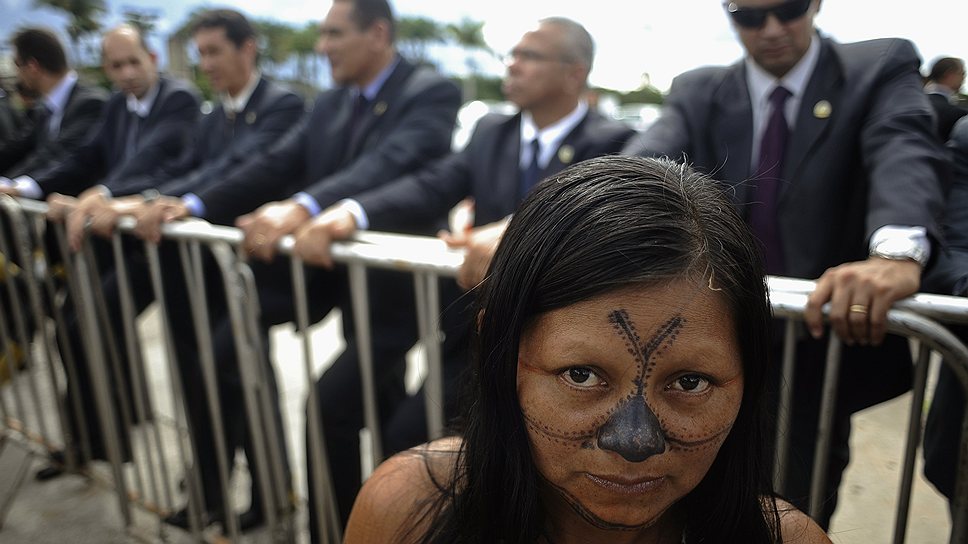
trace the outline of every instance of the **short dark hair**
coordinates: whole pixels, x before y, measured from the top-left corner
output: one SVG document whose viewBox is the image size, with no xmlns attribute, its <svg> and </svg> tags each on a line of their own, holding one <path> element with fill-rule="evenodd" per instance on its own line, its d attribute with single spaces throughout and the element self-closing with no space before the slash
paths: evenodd
<svg viewBox="0 0 968 544">
<path fill-rule="evenodd" d="M 52 31 L 41 28 L 25 28 L 18 31 L 12 39 L 12 44 L 15 49 L 18 62 L 24 63 L 30 60 L 34 60 L 44 70 L 50 73 L 58 75 L 66 73 L 68 69 L 68 65 L 64 49 L 60 41 Z"/>
<path fill-rule="evenodd" d="M 359 29 L 363 30 L 367 29 L 379 20 L 383 20 L 387 22 L 389 30 L 389 35 L 391 44 L 395 39 L 396 26 L 395 20 L 392 10 L 387 0 L 333 0 L 336 2 L 347 2 L 353 5 L 351 17 Z"/>
<path fill-rule="evenodd" d="M 420 519 L 431 521 L 422 542 L 534 542 L 539 539 L 544 517 L 538 490 L 540 476 L 533 462 L 528 434 L 516 392 L 519 342 L 528 325 L 543 313 L 633 285 L 660 285 L 685 277 L 699 280 L 721 294 L 730 312 L 742 359 L 744 390 L 738 415 L 712 466 L 698 486 L 681 500 L 689 542 L 731 542 L 772 543 L 779 541 L 779 521 L 768 471 L 765 400 L 770 340 L 770 313 L 761 261 L 754 238 L 721 186 L 685 165 L 665 159 L 612 156 L 581 162 L 540 183 L 515 213 L 496 252 L 479 295 L 478 332 L 472 388 L 464 420 L 463 445 L 455 462 L 456 477 L 440 487 L 441 493 Z"/>
<path fill-rule="evenodd" d="M 964 62 L 962 59 L 951 57 L 946 57 L 936 60 L 930 70 L 927 80 L 935 82 L 941 79 L 949 73 L 964 67 Z"/>
<path fill-rule="evenodd" d="M 250 39 L 255 40 L 257 36 L 255 29 L 247 18 L 240 12 L 229 9 L 212 9 L 199 14 L 193 22 L 191 31 L 193 35 L 203 29 L 209 29 L 220 28 L 224 29 L 227 39 L 233 43 L 237 48 L 241 48 Z"/>
</svg>

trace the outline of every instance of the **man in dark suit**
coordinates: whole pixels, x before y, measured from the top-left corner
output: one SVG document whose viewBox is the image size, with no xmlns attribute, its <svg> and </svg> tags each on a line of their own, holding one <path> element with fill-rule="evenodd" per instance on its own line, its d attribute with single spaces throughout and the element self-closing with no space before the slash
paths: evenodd
<svg viewBox="0 0 968 544">
<path fill-rule="evenodd" d="M 964 117 L 954 124 L 947 146 L 952 163 L 952 186 L 945 205 L 944 228 L 947 245 L 946 251 L 939 253 L 937 263 L 923 280 L 926 291 L 959 296 L 968 296 L 968 117 Z M 954 501 L 966 394 L 954 371 L 947 365 L 941 365 L 936 389 L 926 421 L 924 432 L 924 473 L 928 480 L 944 495 L 949 499 L 953 515 L 959 514 L 954 509 Z M 952 326 L 951 330 L 964 342 L 968 341 L 968 329 L 964 326 Z"/>
<path fill-rule="evenodd" d="M 189 203 L 194 201 L 193 193 L 238 168 L 278 140 L 304 115 L 304 103 L 298 96 L 261 76 L 257 68 L 257 33 L 245 16 L 233 10 L 218 9 L 204 12 L 193 21 L 192 36 L 199 53 L 200 67 L 222 98 L 213 111 L 202 118 L 193 131 L 193 143 L 178 162 L 161 165 L 153 171 L 123 178 L 110 192 L 118 198 L 99 199 L 85 212 L 95 233 L 109 234 L 121 215 L 132 215 L 139 220 L 138 235 L 156 241 L 160 238 L 161 208 L 151 205 L 152 193 L 180 198 Z M 221 496 L 214 439 L 201 372 L 197 359 L 180 364 L 192 433 L 207 509 L 217 518 L 224 502 Z M 229 396 L 238 392 L 238 372 L 233 368 L 219 368 L 218 385 L 230 384 L 220 389 L 220 398 L 225 406 L 225 441 L 230 473 L 236 450 L 246 441 L 245 420 L 234 413 L 240 401 Z M 177 277 L 182 271 L 173 247 L 164 246 L 162 255 L 174 262 L 165 268 L 175 271 L 167 277 L 172 302 L 180 302 L 171 308 L 182 320 L 191 313 L 170 287 L 181 284 Z M 254 480 L 251 508 L 239 518 L 240 529 L 246 530 L 261 523 L 260 493 Z M 108 298 L 117 298 L 116 275 L 105 275 L 104 290 Z M 223 287 L 216 282 L 217 272 L 213 270 L 206 276 L 212 283 L 207 290 L 210 296 L 219 297 Z M 188 527 L 186 512 L 182 511 L 166 520 L 175 526 Z M 148 277 L 142 263 L 129 273 L 132 279 Z M 72 238 L 83 233 L 83 228 L 72 220 Z M 151 287 L 145 284 L 143 293 L 151 293 Z M 138 306 L 139 313 L 149 300 Z"/>
<path fill-rule="evenodd" d="M 102 199 L 113 190 L 124 186 L 119 182 L 126 176 L 135 175 L 177 160 L 187 146 L 199 109 L 197 94 L 185 84 L 158 76 L 155 55 L 148 48 L 139 31 L 131 26 L 124 25 L 105 33 L 102 42 L 102 58 L 104 71 L 119 91 L 108 102 L 101 120 L 88 141 L 68 155 L 65 159 L 38 172 L 20 177 L 18 194 L 35 198 L 50 194 L 51 219 L 62 220 L 67 211 L 76 208 L 69 219 L 73 223 L 78 216 L 84 217 L 88 202 Z M 68 387 L 69 395 L 79 394 L 84 415 L 72 411 L 70 436 L 77 442 L 83 435 L 89 440 L 91 459 L 107 459 L 102 427 L 98 420 L 90 368 L 84 353 L 79 322 L 70 304 L 64 306 L 68 340 L 61 349 L 70 349 L 74 356 L 76 382 Z M 95 246 L 102 278 L 114 278 L 110 248 L 100 240 Z M 62 473 L 63 456 L 55 451 L 54 463 L 38 472 L 37 479 L 49 479 Z M 111 386 L 130 395 L 132 386 L 127 364 L 122 365 L 125 384 Z M 128 456 L 127 427 L 119 420 L 118 425 Z M 147 306 L 149 289 L 141 289 L 137 291 Z M 112 308 L 117 305 L 117 297 L 108 298 Z M 70 195 L 84 195 L 79 200 Z"/>
<path fill-rule="evenodd" d="M 20 178 L 19 196 L 40 198 L 56 193 L 72 197 L 80 196 L 79 206 L 83 209 L 90 199 L 100 199 L 116 192 L 125 194 L 125 179 L 146 173 L 176 161 L 188 147 L 199 111 L 199 101 L 196 92 L 186 83 L 160 76 L 157 67 L 157 57 L 150 49 L 137 29 L 128 25 L 122 25 L 106 33 L 102 41 L 102 68 L 118 91 L 110 98 L 97 125 L 86 142 L 59 162 Z M 62 200 L 61 204 L 71 203 L 71 199 Z"/>
<path fill-rule="evenodd" d="M 583 26 L 564 18 L 543 19 L 535 30 L 526 33 L 508 57 L 504 94 L 522 110 L 515 115 L 491 114 L 479 121 L 466 148 L 420 171 L 358 195 L 354 199 L 332 207 L 297 232 L 296 252 L 310 263 L 330 267 L 329 242 L 335 237 L 344 238 L 359 228 L 409 232 L 414 224 L 440 224 L 450 208 L 466 197 L 474 197 L 474 229 L 450 234 L 452 244 L 466 246 L 480 253 L 477 259 L 470 258 L 461 273 L 464 288 L 474 287 L 484 272 L 491 250 L 518 204 L 535 183 L 574 162 L 619 151 L 634 131 L 617 122 L 603 118 L 582 100 L 593 58 L 593 41 Z M 358 406 L 361 386 L 356 369 L 344 370 L 334 366 L 316 383 L 337 496 L 344 523 L 360 485 L 360 457 L 354 445 L 362 422 L 359 412 L 337 409 L 341 406 Z M 465 305 L 456 305 L 460 298 L 451 280 L 444 283 L 445 297 L 445 370 L 448 407 L 454 408 L 458 377 L 465 364 L 470 320 Z M 401 405 L 383 429 L 386 454 L 406 449 L 427 440 L 423 394 L 414 395 Z M 376 361 L 381 368 L 388 362 Z"/>
<path fill-rule="evenodd" d="M 99 119 L 108 94 L 100 88 L 88 86 L 78 82 L 76 73 L 69 69 L 64 50 L 56 36 L 46 29 L 25 28 L 13 37 L 14 59 L 18 72 L 18 79 L 25 87 L 42 95 L 43 99 L 36 114 L 33 129 L 6 143 L 0 153 L 0 186 L 8 193 L 23 186 L 19 176 L 36 172 L 64 159 L 87 140 L 92 129 Z"/>
<path fill-rule="evenodd" d="M 761 243 L 769 274 L 819 279 L 804 316 L 812 339 L 799 342 L 791 443 L 784 492 L 799 508 L 806 508 L 815 442 L 824 351 L 821 306 L 830 301 L 830 319 L 835 333 L 846 342 L 824 510 L 817 520 L 826 528 L 835 504 L 840 477 L 848 461 L 849 414 L 902 393 L 910 386 L 910 355 L 904 339 L 885 336 L 886 312 L 894 301 L 917 292 L 921 270 L 927 264 L 933 241 L 937 240 L 945 160 L 935 135 L 930 106 L 919 85 L 919 60 L 911 44 L 902 40 L 880 40 L 842 45 L 820 36 L 812 25 L 820 0 L 737 0 L 725 6 L 748 57 L 732 66 L 700 69 L 679 76 L 673 83 L 661 118 L 641 137 L 632 142 L 626 152 L 644 155 L 662 155 L 685 160 L 727 184 Z"/>
<path fill-rule="evenodd" d="M 946 57 L 938 60 L 933 64 L 926 79 L 925 89 L 937 116 L 937 130 L 942 141 L 948 141 L 952 128 L 958 120 L 968 114 L 968 110 L 957 103 L 958 95 L 966 77 L 965 65 L 962 59 Z"/>
<path fill-rule="evenodd" d="M 253 265 L 258 285 L 263 329 L 261 346 L 268 347 L 268 327 L 295 319 L 288 261 L 272 261 L 276 241 L 337 201 L 417 169 L 448 151 L 460 98 L 457 87 L 427 68 L 418 68 L 397 55 L 394 45 L 394 19 L 386 0 L 336 0 L 321 25 L 317 50 L 328 57 L 337 88 L 320 94 L 312 113 L 263 155 L 194 192 L 195 210 L 185 200 L 160 199 L 154 205 L 165 221 L 193 215 L 221 224 L 238 224 L 247 234 L 243 247 L 253 256 L 268 262 Z M 413 321 L 412 280 L 407 276 L 385 271 L 371 272 L 370 299 L 377 329 L 375 351 L 401 360 L 418 336 Z M 343 357 L 356 361 L 356 343 L 343 272 L 314 271 L 309 280 L 312 319 L 319 320 L 335 307 L 341 307 L 347 347 Z M 218 366 L 237 364 L 230 323 L 223 310 L 211 309 Z M 194 332 L 179 323 L 172 323 L 180 360 L 196 358 Z M 386 376 L 387 397 L 403 397 L 402 376 Z M 409 327 L 381 326 L 381 321 L 395 324 L 403 321 L 400 315 L 409 317 Z M 244 412 L 240 406 L 226 413 L 236 416 Z"/>
</svg>

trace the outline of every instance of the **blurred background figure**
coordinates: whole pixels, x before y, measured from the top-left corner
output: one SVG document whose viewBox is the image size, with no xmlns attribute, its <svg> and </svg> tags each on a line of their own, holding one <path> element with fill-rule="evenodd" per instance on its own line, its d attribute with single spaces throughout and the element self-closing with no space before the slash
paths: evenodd
<svg viewBox="0 0 968 544">
<path fill-rule="evenodd" d="M 968 114 L 968 110 L 960 104 L 959 96 L 966 77 L 965 62 L 961 59 L 950 57 L 945 57 L 934 62 L 927 77 L 924 88 L 937 115 L 937 125 L 938 133 L 943 142 L 950 138 L 953 126 L 960 118 Z"/>
</svg>

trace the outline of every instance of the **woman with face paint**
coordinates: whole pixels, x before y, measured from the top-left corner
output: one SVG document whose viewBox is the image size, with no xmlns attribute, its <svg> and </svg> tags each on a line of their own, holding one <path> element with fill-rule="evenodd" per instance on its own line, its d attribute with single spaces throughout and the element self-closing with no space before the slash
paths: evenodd
<svg viewBox="0 0 968 544">
<path fill-rule="evenodd" d="M 476 361 L 460 437 L 444 439 L 395 456 L 379 467 L 360 492 L 348 525 L 345 542 L 482 543 L 729 543 L 830 542 L 821 529 L 802 513 L 774 497 L 769 478 L 763 417 L 770 317 L 761 264 L 750 231 L 714 182 L 672 161 L 609 156 L 577 164 L 536 187 L 512 219 L 480 290 Z"/>
</svg>

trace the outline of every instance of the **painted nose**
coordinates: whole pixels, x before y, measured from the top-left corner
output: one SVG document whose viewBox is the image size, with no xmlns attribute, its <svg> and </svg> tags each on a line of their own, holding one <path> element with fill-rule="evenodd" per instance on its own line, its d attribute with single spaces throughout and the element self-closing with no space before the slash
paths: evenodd
<svg viewBox="0 0 968 544">
<path fill-rule="evenodd" d="M 654 455 L 664 453 L 666 444 L 658 419 L 646 403 L 643 395 L 635 395 L 620 407 L 599 430 L 597 439 L 599 448 L 616 452 L 628 461 L 635 462 L 642 462 Z"/>
</svg>

